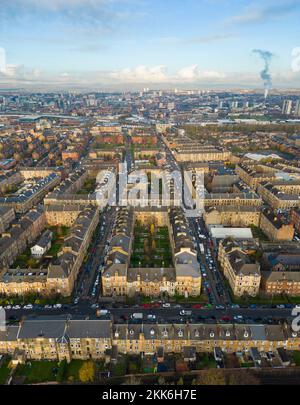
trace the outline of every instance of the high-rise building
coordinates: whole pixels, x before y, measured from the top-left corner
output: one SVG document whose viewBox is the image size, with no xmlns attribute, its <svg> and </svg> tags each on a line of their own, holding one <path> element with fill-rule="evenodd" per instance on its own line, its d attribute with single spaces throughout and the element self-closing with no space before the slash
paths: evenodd
<svg viewBox="0 0 300 405">
<path fill-rule="evenodd" d="M 296 103 L 295 112 L 295 116 L 300 117 L 300 101 L 299 99 Z"/>
<path fill-rule="evenodd" d="M 286 115 L 290 115 L 292 111 L 292 107 L 293 105 L 292 100 L 284 100 L 282 111 L 282 114 Z"/>
</svg>

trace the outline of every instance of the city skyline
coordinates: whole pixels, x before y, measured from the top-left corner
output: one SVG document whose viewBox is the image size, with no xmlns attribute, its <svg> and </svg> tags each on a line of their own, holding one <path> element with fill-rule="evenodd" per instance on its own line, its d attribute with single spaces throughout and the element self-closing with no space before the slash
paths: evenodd
<svg viewBox="0 0 300 405">
<path fill-rule="evenodd" d="M 147 0 L 110 0 L 40 1 L 30 0 L 25 3 L 18 0 L 2 2 L 0 13 L 1 32 L 0 47 L 0 88 L 52 88 L 56 89 L 71 88 L 122 89 L 135 90 L 145 86 L 152 88 L 264 88 L 264 83 L 260 76 L 265 63 L 253 50 L 262 50 L 271 53 L 270 72 L 274 88 L 298 88 L 300 83 L 297 36 L 299 29 L 297 23 L 300 11 L 300 1 L 279 2 L 275 5 L 270 1 L 253 2 L 230 0 L 187 0 L 183 5 L 180 1 L 151 2 Z"/>
</svg>

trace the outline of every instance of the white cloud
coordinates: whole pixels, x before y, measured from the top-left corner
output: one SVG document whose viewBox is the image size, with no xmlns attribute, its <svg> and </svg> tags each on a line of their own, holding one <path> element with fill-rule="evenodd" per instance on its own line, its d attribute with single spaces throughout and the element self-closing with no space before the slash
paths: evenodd
<svg viewBox="0 0 300 405">
<path fill-rule="evenodd" d="M 200 71 L 198 65 L 192 65 L 183 68 L 179 70 L 176 76 L 176 78 L 179 82 L 181 80 L 190 82 L 199 81 L 207 79 L 223 79 L 227 78 L 225 73 L 209 70 Z"/>
<path fill-rule="evenodd" d="M 201 69 L 197 64 L 181 67 L 175 72 L 169 72 L 166 66 L 160 65 L 150 67 L 143 65 L 131 68 L 127 68 L 116 71 L 65 72 L 53 73 L 36 69 L 30 69 L 23 66 L 8 65 L 5 74 L 0 73 L 0 85 L 44 89 L 48 88 L 55 89 L 61 89 L 65 88 L 72 89 L 80 88 L 89 89 L 137 89 L 145 85 L 150 87 L 161 88 L 167 88 L 170 86 L 196 88 L 202 86 L 210 88 L 262 88 L 262 86 L 259 74 L 247 72 L 241 73 L 236 72 L 226 73 L 218 71 Z M 290 71 L 273 73 L 274 87 L 300 87 L 300 74 Z"/>
<path fill-rule="evenodd" d="M 195 82 L 207 79 L 222 79 L 226 77 L 224 73 L 207 70 L 201 71 L 197 64 L 188 66 L 182 68 L 173 74 L 168 73 L 166 66 L 161 65 L 150 67 L 142 65 L 134 68 L 128 68 L 118 71 L 110 73 L 108 76 L 119 82 L 136 83 L 168 83 Z"/>
<path fill-rule="evenodd" d="M 118 71 L 110 73 L 110 77 L 119 81 L 124 82 L 133 82 L 137 83 L 144 82 L 149 82 L 156 83 L 168 81 L 168 77 L 166 71 L 166 67 L 162 65 L 151 67 L 149 67 L 142 65 L 135 68 L 128 68 Z"/>
<path fill-rule="evenodd" d="M 199 76 L 199 70 L 197 65 L 192 65 L 183 68 L 179 70 L 177 74 L 178 78 L 183 80 L 186 81 L 191 81 L 196 80 Z"/>
</svg>

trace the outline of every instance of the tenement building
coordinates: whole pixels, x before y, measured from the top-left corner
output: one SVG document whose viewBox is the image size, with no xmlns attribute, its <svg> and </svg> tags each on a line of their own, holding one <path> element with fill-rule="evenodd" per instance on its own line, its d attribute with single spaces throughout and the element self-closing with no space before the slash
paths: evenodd
<svg viewBox="0 0 300 405">
<path fill-rule="evenodd" d="M 276 351 L 279 347 L 289 350 L 298 350 L 300 343 L 300 333 L 293 331 L 289 324 L 281 325 L 223 324 L 176 324 L 170 323 L 156 324 L 123 324 L 113 323 L 109 320 L 93 319 L 72 319 L 62 318 L 56 319 L 52 317 L 48 318 L 26 319 L 18 324 L 7 326 L 6 331 L 0 331 L 0 354 L 8 354 L 13 357 L 22 354 L 24 359 L 33 360 L 53 360 L 57 361 L 86 360 L 91 359 L 95 360 L 106 359 L 110 361 L 113 351 L 115 360 L 117 354 L 138 355 L 142 354 L 155 356 L 159 353 L 161 358 L 168 354 L 179 353 L 192 349 L 196 353 L 213 352 L 215 348 L 219 348 L 226 353 L 233 353 L 247 351 L 251 348 L 255 348 L 260 352 Z"/>
<path fill-rule="evenodd" d="M 0 271 L 12 265 L 19 254 L 20 254 L 26 249 L 27 245 L 34 242 L 44 229 L 46 224 L 45 215 L 43 211 L 39 209 L 30 211 L 19 220 L 14 220 L 10 225 L 2 234 L 0 240 Z"/>
<path fill-rule="evenodd" d="M 259 226 L 260 220 L 261 211 L 259 207 L 243 206 L 220 206 L 214 207 L 205 207 L 204 215 L 204 219 L 207 226 L 212 225 L 221 225 L 231 227 L 248 227 L 252 225 Z"/>
<path fill-rule="evenodd" d="M 275 174 L 277 170 L 273 168 L 266 166 L 258 164 L 242 164 L 242 163 L 236 166 L 236 172 L 239 177 L 247 184 L 253 189 L 256 190 L 261 182 L 271 181 L 276 179 Z"/>
<path fill-rule="evenodd" d="M 54 257 L 46 268 L 38 268 L 34 269 L 28 268 L 23 269 L 11 267 L 15 257 L 20 253 L 25 250 L 28 244 L 32 244 L 42 232 L 46 225 L 44 212 L 32 211 L 20 222 L 19 227 L 12 229 L 11 235 L 1 239 L 2 257 L 3 263 L 1 268 L 0 279 L 0 294 L 7 296 L 23 295 L 33 293 L 37 293 L 44 296 L 49 296 L 59 294 L 63 296 L 71 296 L 75 282 L 94 233 L 99 221 L 99 209 L 92 207 L 86 207 L 79 213 L 68 234 L 65 238 L 62 246 L 56 257 Z M 17 234 L 14 233 L 16 228 Z"/>
<path fill-rule="evenodd" d="M 262 213 L 261 217 L 260 226 L 261 230 L 266 234 L 271 241 L 292 241 L 294 237 L 294 228 L 293 224 L 286 221 L 283 217 L 269 209 L 265 209 Z"/>
<path fill-rule="evenodd" d="M 228 281 L 234 295 L 239 296 L 247 295 L 255 297 L 259 292 L 261 278 L 260 265 L 249 258 L 250 256 L 247 251 L 246 253 L 239 243 L 231 238 L 227 238 L 219 243 L 219 254 L 218 258 L 220 265 L 225 277 Z"/>
<path fill-rule="evenodd" d="M 300 201 L 299 197 L 300 193 L 300 182 L 295 180 L 296 181 L 289 181 L 277 180 L 270 182 L 262 182 L 258 187 L 258 193 L 263 199 L 267 203 L 274 209 L 289 209 L 297 207 L 300 207 Z"/>
<path fill-rule="evenodd" d="M 172 296 L 176 294 L 187 296 L 198 296 L 201 292 L 201 274 L 196 252 L 188 230 L 188 225 L 182 210 L 178 208 L 172 208 L 168 211 L 164 210 L 153 211 L 149 210 L 137 210 L 122 208 L 118 212 L 104 271 L 102 277 L 103 296 L 129 296 L 140 295 L 157 297 L 163 294 Z M 133 240 L 135 240 L 135 227 L 136 223 L 143 224 L 152 233 L 152 227 L 163 227 L 169 235 L 163 243 L 171 244 L 166 248 L 171 250 L 172 260 L 168 263 L 161 262 L 159 267 L 156 262 L 151 264 L 143 263 L 142 259 L 136 263 L 132 264 L 133 248 Z M 141 255 L 146 248 L 146 253 L 152 249 L 154 258 L 165 249 L 158 247 L 162 236 L 158 235 L 157 242 L 153 239 L 150 246 L 147 245 L 147 235 L 144 235 L 144 243 L 136 248 Z"/>
</svg>

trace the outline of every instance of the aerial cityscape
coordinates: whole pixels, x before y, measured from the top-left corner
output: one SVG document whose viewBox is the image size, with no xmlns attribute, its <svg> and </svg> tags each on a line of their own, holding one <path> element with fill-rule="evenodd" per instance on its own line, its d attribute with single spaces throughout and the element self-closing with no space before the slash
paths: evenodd
<svg viewBox="0 0 300 405">
<path fill-rule="evenodd" d="M 124 386 L 300 385 L 300 49 L 295 41 L 299 35 L 300 2 L 254 2 L 230 0 L 173 1 L 157 2 L 120 0 L 28 1 L 3 1 L 0 17 L 2 35 L 0 41 L 0 385 L 85 385 L 111 387 L 122 386 L 123 397 L 109 389 L 101 399 L 136 400 Z"/>
</svg>

